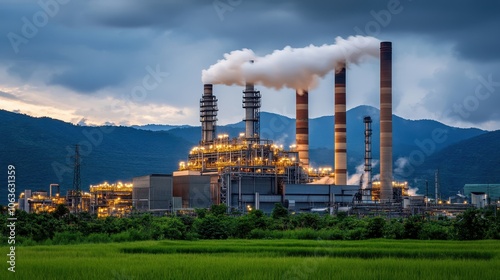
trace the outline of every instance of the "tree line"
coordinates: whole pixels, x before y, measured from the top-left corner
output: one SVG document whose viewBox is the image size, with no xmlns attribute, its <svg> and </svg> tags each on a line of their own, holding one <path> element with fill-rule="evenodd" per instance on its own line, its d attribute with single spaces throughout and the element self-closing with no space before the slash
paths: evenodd
<svg viewBox="0 0 500 280">
<path fill-rule="evenodd" d="M 186 215 L 157 217 L 150 214 L 133 214 L 128 217 L 119 218 L 115 217 L 99 218 L 86 212 L 71 214 L 65 206 L 61 204 L 53 213 L 27 213 L 23 211 L 16 211 L 16 243 L 23 245 L 46 244 L 64 244 L 118 242 L 146 240 L 161 240 L 165 239 L 184 240 L 241 238 L 242 239 L 311 239 L 334 240 L 358 240 L 375 238 L 437 240 L 463 240 L 500 239 L 500 217 L 496 217 L 495 212 L 487 209 L 469 209 L 452 220 L 446 217 L 436 220 L 423 216 L 412 216 L 404 218 L 367 217 L 359 218 L 341 212 L 334 216 L 311 213 L 292 214 L 280 204 L 276 204 L 270 216 L 259 210 L 253 210 L 244 215 L 229 215 L 225 205 L 213 205 L 208 209 L 196 209 L 196 216 Z M 9 228 L 2 227 L 2 244 L 6 244 Z M 0 214 L 3 224 L 7 223 L 8 214 L 4 206 Z"/>
</svg>

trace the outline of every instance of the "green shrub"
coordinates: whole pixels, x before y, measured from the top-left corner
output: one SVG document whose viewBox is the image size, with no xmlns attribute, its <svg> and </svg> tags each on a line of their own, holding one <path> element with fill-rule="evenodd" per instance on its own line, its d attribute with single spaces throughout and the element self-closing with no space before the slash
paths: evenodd
<svg viewBox="0 0 500 280">
<path fill-rule="evenodd" d="M 450 235 L 449 234 L 448 227 L 442 225 L 438 223 L 432 222 L 427 222 L 425 223 L 424 223 L 419 233 L 419 238 L 425 240 L 445 240 L 449 239 Z"/>
<path fill-rule="evenodd" d="M 130 233 L 127 231 L 123 231 L 125 232 L 122 232 L 110 235 L 111 240 L 114 242 L 124 242 L 131 241 Z"/>
<path fill-rule="evenodd" d="M 284 231 L 274 230 L 270 232 L 269 233 L 269 238 L 272 239 L 283 239 L 284 237 Z"/>
<path fill-rule="evenodd" d="M 482 217 L 480 209 L 468 209 L 463 213 L 458 215 L 455 220 L 453 226 L 455 233 L 455 237 L 460 240 L 477 240 L 482 239 L 485 237 L 488 226 L 488 221 Z"/>
<path fill-rule="evenodd" d="M 369 218 L 366 230 L 366 237 L 369 238 L 380 238 L 384 236 L 384 227 L 386 223 L 385 219 L 384 219 L 380 217 Z"/>
<path fill-rule="evenodd" d="M 301 213 L 295 217 L 296 227 L 302 228 L 306 228 L 319 229 L 320 227 L 320 217 L 318 214 L 314 213 Z"/>
<path fill-rule="evenodd" d="M 254 218 L 249 215 L 246 215 L 239 217 L 236 222 L 235 237 L 240 238 L 251 238 L 250 235 L 251 231 L 255 229 L 255 223 Z"/>
<path fill-rule="evenodd" d="M 53 244 L 63 245 L 68 244 L 74 244 L 81 243 L 84 239 L 82 233 L 78 232 L 56 232 L 52 240 Z"/>
<path fill-rule="evenodd" d="M 344 232 L 339 229 L 324 229 L 326 230 L 321 230 L 318 232 L 318 236 L 320 239 L 327 240 L 341 240 L 345 239 L 344 234 Z"/>
<path fill-rule="evenodd" d="M 319 235 L 318 232 L 312 229 L 308 228 L 304 229 L 300 229 L 296 230 L 297 239 L 313 240 L 318 239 Z"/>
<path fill-rule="evenodd" d="M 185 236 L 185 240 L 194 241 L 199 240 L 200 236 L 195 232 L 187 232 Z"/>
<path fill-rule="evenodd" d="M 281 203 L 276 203 L 272 211 L 271 217 L 274 219 L 283 219 L 288 218 L 289 214 L 288 209 L 284 207 Z"/>
<path fill-rule="evenodd" d="M 131 241 L 137 241 L 148 240 L 152 239 L 152 235 L 151 232 L 143 229 L 139 230 L 139 229 L 138 229 L 133 228 L 126 231 L 129 232 L 130 240 Z"/>
<path fill-rule="evenodd" d="M 497 221 L 497 222 L 490 225 L 488 230 L 486 233 L 486 238 L 489 239 L 495 239 L 499 240 L 500 238 L 500 222 Z"/>
<path fill-rule="evenodd" d="M 422 227 L 422 218 L 418 216 L 412 216 L 408 218 L 407 218 L 404 223 L 404 238 L 407 239 L 418 239 L 419 237 L 420 231 Z"/>
<path fill-rule="evenodd" d="M 391 239 L 402 239 L 404 238 L 405 230 L 404 225 L 401 221 L 396 219 L 392 219 L 390 222 L 385 224 L 383 232 L 384 232 L 384 238 Z"/>
<path fill-rule="evenodd" d="M 37 242 L 36 242 L 30 238 L 21 237 L 17 237 L 16 240 L 16 244 L 20 244 L 22 246 L 32 246 L 37 245 Z M 5 243 L 1 243 L 3 244 L 7 244 L 7 240 Z"/>
<path fill-rule="evenodd" d="M 90 243 L 107 243 L 112 241 L 110 240 L 112 240 L 108 234 L 104 233 L 92 233 L 86 237 L 86 241 Z"/>
<path fill-rule="evenodd" d="M 164 237 L 168 239 L 172 239 L 177 240 L 184 239 L 186 232 L 186 227 L 182 222 L 182 221 L 176 218 L 170 218 L 167 222 L 164 229 L 163 234 L 164 232 Z"/>
<path fill-rule="evenodd" d="M 366 229 L 364 228 L 356 228 L 348 231 L 347 232 L 345 236 L 347 240 L 359 240 L 366 239 Z"/>
<path fill-rule="evenodd" d="M 228 232 L 227 223 L 224 223 L 223 217 L 218 217 L 211 215 L 207 215 L 205 218 L 197 220 L 196 226 L 197 232 L 202 239 L 228 239 Z"/>
<path fill-rule="evenodd" d="M 249 238 L 252 239 L 264 239 L 268 237 L 270 235 L 265 230 L 259 229 L 252 229 L 248 235 Z"/>
</svg>

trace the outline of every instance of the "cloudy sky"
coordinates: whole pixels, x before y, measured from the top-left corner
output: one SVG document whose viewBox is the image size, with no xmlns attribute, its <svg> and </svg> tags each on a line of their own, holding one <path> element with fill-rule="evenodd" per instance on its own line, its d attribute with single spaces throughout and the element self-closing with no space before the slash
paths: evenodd
<svg viewBox="0 0 500 280">
<path fill-rule="evenodd" d="M 38 1 L 4 0 L 0 12 L 0 108 L 36 116 L 47 116 L 75 123 L 99 124 L 112 123 L 125 125 L 154 123 L 199 125 L 198 103 L 202 92 L 201 72 L 233 50 L 247 48 L 262 56 L 285 47 L 332 44 L 337 36 L 366 35 L 393 42 L 393 97 L 395 114 L 410 119 L 435 119 L 450 125 L 465 127 L 473 126 L 491 130 L 500 129 L 500 30 L 499 4 L 495 1 L 452 1 L 394 0 L 360 1 L 208 0 L 204 1 L 134 0 L 42 0 Z M 364 105 L 378 106 L 379 61 L 372 59 L 361 65 L 350 65 L 348 71 L 348 108 Z M 214 92 L 219 100 L 219 123 L 232 123 L 242 119 L 241 86 L 214 86 Z M 310 92 L 311 118 L 333 114 L 333 74 L 329 74 Z M 293 117 L 295 92 L 290 89 L 276 91 L 261 86 L 263 110 Z"/>
</svg>

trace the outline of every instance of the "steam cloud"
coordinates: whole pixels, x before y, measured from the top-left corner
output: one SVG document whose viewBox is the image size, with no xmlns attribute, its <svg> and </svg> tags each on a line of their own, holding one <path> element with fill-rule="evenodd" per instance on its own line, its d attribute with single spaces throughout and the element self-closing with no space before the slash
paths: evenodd
<svg viewBox="0 0 500 280">
<path fill-rule="evenodd" d="M 363 179 L 363 182 L 362 189 L 366 189 L 368 186 L 368 178 L 367 176 L 368 174 L 364 172 L 364 162 L 356 166 L 356 173 L 349 176 L 347 182 L 348 185 L 358 185 L 360 184 L 360 180 Z M 372 164 L 372 168 L 374 168 L 378 165 L 379 161 L 377 160 L 373 160 L 371 162 Z M 372 181 L 377 179 L 374 177 L 372 177 Z"/>
<path fill-rule="evenodd" d="M 281 50 L 276 50 L 272 53 L 265 56 L 259 57 L 250 49 L 237 50 L 224 54 L 224 58 L 202 72 L 202 82 L 206 84 L 243 85 L 247 82 L 262 85 L 269 88 L 280 89 L 284 87 L 294 89 L 311 89 L 315 87 L 319 78 L 323 77 L 334 69 L 340 70 L 344 63 L 351 64 L 358 64 L 371 57 L 377 58 L 379 54 L 379 40 L 373 37 L 351 36 L 346 39 L 339 37 L 335 38 L 335 44 L 318 46 L 311 45 L 303 48 L 293 48 L 288 46 Z"/>
</svg>

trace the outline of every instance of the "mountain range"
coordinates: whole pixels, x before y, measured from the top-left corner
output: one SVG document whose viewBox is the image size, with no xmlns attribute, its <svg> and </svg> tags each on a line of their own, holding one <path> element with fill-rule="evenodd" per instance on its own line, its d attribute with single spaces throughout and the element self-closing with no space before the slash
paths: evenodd
<svg viewBox="0 0 500 280">
<path fill-rule="evenodd" d="M 177 169 L 179 160 L 185 160 L 191 147 L 197 144 L 201 134 L 199 126 L 150 125 L 129 127 L 117 126 L 106 126 L 96 127 L 75 125 L 46 117 L 36 118 L 21 114 L 0 110 L 0 136 L 0 167 L 6 169 L 9 164 L 16 165 L 17 194 L 26 189 L 48 189 L 49 183 L 59 183 L 63 191 L 73 187 L 73 168 L 75 144 L 79 144 L 81 159 L 81 188 L 88 191 L 89 185 L 103 182 L 130 181 L 132 177 L 154 173 L 170 173 Z M 499 131 L 489 132 L 474 128 L 454 128 L 432 120 L 407 120 L 393 115 L 393 156 L 396 179 L 406 180 L 421 190 L 425 180 L 433 183 L 435 170 L 439 169 L 442 195 L 447 196 L 457 192 L 466 183 L 500 183 L 500 172 L 495 172 L 500 167 Z M 363 163 L 364 147 L 364 116 L 371 116 L 373 133 L 372 137 L 373 159 L 379 158 L 379 109 L 367 106 L 360 106 L 347 111 L 348 170 L 351 175 L 356 173 L 356 167 Z M 334 115 L 310 119 L 310 156 L 312 165 L 319 166 L 333 166 L 333 133 Z M 270 139 L 287 146 L 295 142 L 295 120 L 278 114 L 261 112 L 260 138 Z M 235 138 L 244 128 L 244 122 L 217 126 L 217 133 L 226 133 Z M 5 204 L 6 189 L 2 187 L 0 203 Z M 373 174 L 378 174 L 378 165 L 375 164 Z"/>
</svg>

